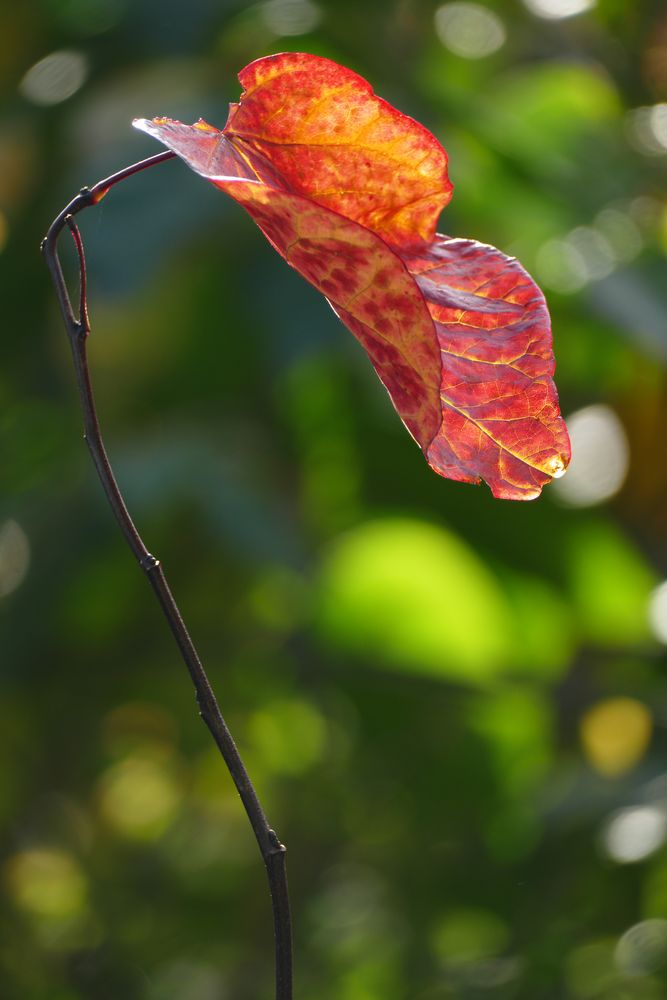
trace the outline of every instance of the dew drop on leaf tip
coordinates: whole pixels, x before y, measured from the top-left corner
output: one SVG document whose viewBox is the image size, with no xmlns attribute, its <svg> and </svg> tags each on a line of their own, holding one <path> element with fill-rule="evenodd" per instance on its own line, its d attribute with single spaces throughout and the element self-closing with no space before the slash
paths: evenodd
<svg viewBox="0 0 667 1000">
<path fill-rule="evenodd" d="M 552 460 L 549 470 L 548 470 L 553 479 L 560 479 L 566 472 L 567 466 L 562 457 L 558 456 Z"/>
</svg>

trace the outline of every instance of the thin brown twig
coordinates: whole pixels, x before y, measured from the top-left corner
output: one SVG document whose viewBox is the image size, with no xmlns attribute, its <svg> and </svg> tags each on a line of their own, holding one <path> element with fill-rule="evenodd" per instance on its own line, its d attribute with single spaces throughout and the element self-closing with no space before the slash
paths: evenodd
<svg viewBox="0 0 667 1000">
<path fill-rule="evenodd" d="M 143 170 L 174 157 L 169 150 L 125 168 L 89 188 L 85 188 L 63 209 L 50 226 L 41 248 L 53 281 L 71 347 L 84 427 L 84 436 L 104 492 L 122 532 L 139 565 L 146 575 L 161 607 L 193 682 L 200 714 L 210 731 L 236 786 L 256 838 L 267 872 L 272 905 L 275 943 L 275 1000 L 292 1000 L 293 983 L 291 920 L 286 871 L 285 848 L 269 824 L 247 771 L 225 722 L 205 671 L 170 589 L 160 562 L 147 549 L 133 522 L 115 478 L 106 452 L 98 418 L 87 358 L 87 340 L 90 330 L 88 315 L 86 271 L 83 241 L 73 217 L 84 209 L 98 203 L 114 185 Z M 67 288 L 57 250 L 59 236 L 66 225 L 70 228 L 79 260 L 79 316 L 75 315 Z"/>
<path fill-rule="evenodd" d="M 79 229 L 72 215 L 67 215 L 66 220 L 67 224 L 72 234 L 79 261 L 79 284 L 80 288 L 79 305 L 79 321 L 86 336 L 90 333 L 90 324 L 88 312 L 87 297 L 87 275 L 83 242 Z"/>
</svg>

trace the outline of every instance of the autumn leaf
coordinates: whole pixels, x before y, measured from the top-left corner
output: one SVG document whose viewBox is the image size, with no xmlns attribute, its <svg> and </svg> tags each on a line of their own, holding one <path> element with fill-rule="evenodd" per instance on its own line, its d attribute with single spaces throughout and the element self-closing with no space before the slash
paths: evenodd
<svg viewBox="0 0 667 1000">
<path fill-rule="evenodd" d="M 431 467 L 442 476 L 465 482 L 486 481 L 497 498 L 533 499 L 551 479 L 564 473 L 571 449 L 553 381 L 554 363 L 549 315 L 542 293 L 520 264 L 492 247 L 472 241 L 437 235 L 437 218 L 452 196 L 445 151 L 428 130 L 375 95 L 363 77 L 327 59 L 302 53 L 285 53 L 256 60 L 238 74 L 243 90 L 222 131 L 201 120 L 191 126 L 166 118 L 135 120 L 134 125 L 157 138 L 196 171 L 243 206 L 284 259 L 323 294 L 366 351 L 403 422 L 422 449 Z"/>
</svg>

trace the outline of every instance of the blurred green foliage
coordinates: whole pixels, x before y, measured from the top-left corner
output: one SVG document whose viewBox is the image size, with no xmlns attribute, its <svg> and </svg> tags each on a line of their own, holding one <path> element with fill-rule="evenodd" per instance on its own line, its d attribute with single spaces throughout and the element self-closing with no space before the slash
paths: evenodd
<svg viewBox="0 0 667 1000">
<path fill-rule="evenodd" d="M 537 0 L 439 4 L 418 0 L 271 0 L 250 4 L 217 0 L 35 0 L 0 7 L 0 224 L 3 342 L 0 376 L 0 684 L 0 994 L 4 1000 L 255 1000 L 272 995 L 270 910 L 260 859 L 228 776 L 197 716 L 190 685 L 147 588 L 118 534 L 85 455 L 63 327 L 37 247 L 49 221 L 78 188 L 156 150 L 129 126 L 133 116 L 204 117 L 220 126 L 238 92 L 235 71 L 259 55 L 290 48 L 328 55 L 367 76 L 379 94 L 432 128 L 449 151 L 455 194 L 440 229 L 489 242 L 519 257 L 545 287 L 553 316 L 561 402 L 576 431 L 573 469 L 533 504 L 496 503 L 485 490 L 436 478 L 402 427 L 362 352 L 317 295 L 274 254 L 241 211 L 175 161 L 133 179 L 80 218 L 89 260 L 92 366 L 109 448 L 128 502 L 151 550 L 160 555 L 273 824 L 287 844 L 296 928 L 297 997 L 339 1000 L 656 1000 L 667 995 L 667 521 L 664 429 L 667 424 L 667 192 L 667 13 L 660 2 Z"/>
</svg>

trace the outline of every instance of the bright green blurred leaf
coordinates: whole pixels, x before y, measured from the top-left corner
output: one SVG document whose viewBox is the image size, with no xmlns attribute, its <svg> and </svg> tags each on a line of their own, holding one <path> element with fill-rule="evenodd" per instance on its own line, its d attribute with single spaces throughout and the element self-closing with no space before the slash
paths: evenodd
<svg viewBox="0 0 667 1000">
<path fill-rule="evenodd" d="M 558 173 L 571 173 L 577 168 L 576 158 L 582 141 L 620 118 L 621 106 L 611 79 L 594 64 L 555 61 L 523 67 L 495 84 L 493 104 L 480 123 L 483 137 L 501 152 L 524 161 L 533 169 L 548 176 Z"/>
<path fill-rule="evenodd" d="M 649 639 L 648 604 L 651 592 L 658 582 L 657 577 L 640 552 L 613 522 L 591 519 L 571 527 L 567 537 L 566 565 L 573 602 L 583 637 L 605 647 L 638 643 Z"/>
<path fill-rule="evenodd" d="M 510 619 L 514 628 L 514 638 L 511 651 L 512 668 L 531 678 L 539 677 L 552 678 L 560 676 L 571 662 L 575 646 L 575 632 L 572 612 L 567 602 L 550 583 L 531 574 L 503 574 L 503 583 L 511 611 Z"/>
<path fill-rule="evenodd" d="M 480 683 L 500 673 L 507 658 L 512 635 L 507 604 L 498 582 L 471 548 L 451 531 L 422 521 L 403 519 L 371 520 L 340 537 L 324 560 L 320 582 L 318 623 L 321 633 L 336 644 L 378 663 L 405 670 Z"/>
</svg>

